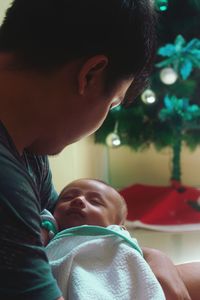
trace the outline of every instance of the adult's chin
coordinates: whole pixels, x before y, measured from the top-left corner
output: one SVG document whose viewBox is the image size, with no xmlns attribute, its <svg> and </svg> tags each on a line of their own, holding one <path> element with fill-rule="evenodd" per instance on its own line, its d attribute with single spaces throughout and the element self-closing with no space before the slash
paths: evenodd
<svg viewBox="0 0 200 300">
<path fill-rule="evenodd" d="M 68 146 L 68 144 L 62 145 L 61 144 L 49 141 L 42 140 L 38 140 L 36 141 L 28 147 L 27 148 L 28 151 L 35 154 L 40 155 L 46 155 L 53 156 L 57 155 L 62 152 L 63 149 Z"/>
</svg>

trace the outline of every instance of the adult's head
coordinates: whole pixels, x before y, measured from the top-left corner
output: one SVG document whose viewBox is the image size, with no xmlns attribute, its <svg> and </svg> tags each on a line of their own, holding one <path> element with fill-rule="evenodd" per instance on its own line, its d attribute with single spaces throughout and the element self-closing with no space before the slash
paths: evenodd
<svg viewBox="0 0 200 300">
<path fill-rule="evenodd" d="M 7 12 L 4 22 L 0 29 L 0 69 L 12 73 L 11 81 L 16 82 L 12 93 L 18 93 L 21 99 L 27 98 L 27 110 L 38 110 L 36 103 L 40 103 L 41 111 L 37 116 L 37 122 L 43 129 L 38 138 L 28 147 L 43 152 L 58 152 L 66 145 L 79 139 L 86 134 L 90 134 L 100 126 L 109 110 L 113 100 L 120 102 L 125 96 L 126 92 L 132 100 L 145 84 L 148 76 L 154 51 L 155 38 L 154 33 L 154 14 L 149 0 L 43 0 L 14 0 L 12 6 Z M 20 90 L 20 86 L 27 88 L 27 92 Z M 13 77 L 13 72 L 18 76 L 18 82 Z M 0 76 L 1 81 L 5 81 L 5 77 Z M 26 96 L 29 90 L 29 98 Z"/>
<path fill-rule="evenodd" d="M 74 181 L 65 187 L 60 194 L 57 204 L 55 208 L 54 215 L 58 223 L 60 230 L 76 226 L 85 225 L 96 225 L 105 227 L 113 224 L 122 225 L 126 219 L 127 213 L 127 207 L 124 200 L 121 196 L 115 189 L 103 182 L 98 180 L 90 179 L 80 179 Z"/>
</svg>

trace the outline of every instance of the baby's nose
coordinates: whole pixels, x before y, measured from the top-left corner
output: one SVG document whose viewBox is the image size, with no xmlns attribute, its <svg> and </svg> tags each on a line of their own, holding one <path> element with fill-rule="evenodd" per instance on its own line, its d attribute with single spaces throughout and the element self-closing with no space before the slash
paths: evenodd
<svg viewBox="0 0 200 300">
<path fill-rule="evenodd" d="M 75 207 L 82 208 L 82 209 L 86 207 L 85 200 L 84 196 L 77 196 L 77 197 L 73 199 L 70 203 L 72 207 Z"/>
</svg>

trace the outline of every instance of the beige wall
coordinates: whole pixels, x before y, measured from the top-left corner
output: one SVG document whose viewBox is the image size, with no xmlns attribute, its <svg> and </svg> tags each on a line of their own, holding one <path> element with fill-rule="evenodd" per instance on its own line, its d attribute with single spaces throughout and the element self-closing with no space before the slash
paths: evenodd
<svg viewBox="0 0 200 300">
<path fill-rule="evenodd" d="M 13 0 L 0 0 L 0 24 L 2 23 L 5 13 L 6 10 L 9 6 Z"/>
<path fill-rule="evenodd" d="M 93 136 L 85 139 L 67 147 L 62 153 L 55 157 L 50 157 L 49 159 L 52 172 L 54 185 L 58 192 L 63 188 L 66 184 L 75 179 L 84 177 L 91 178 L 103 179 L 108 181 L 107 166 L 107 151 L 105 146 L 99 145 L 95 145 L 93 141 Z"/>
<path fill-rule="evenodd" d="M 157 185 L 168 185 L 170 181 L 171 172 L 172 166 L 172 152 L 170 148 L 157 152 L 153 146 L 149 147 L 151 148 L 141 152 L 135 152 L 129 148 L 125 147 L 117 149 L 111 149 L 109 153 L 110 161 L 110 166 L 111 178 L 112 184 L 116 187 L 123 187 L 129 185 L 133 183 L 139 183 Z M 187 185 L 194 186 L 200 186 L 200 147 L 193 152 L 191 152 L 187 147 L 183 147 L 181 158 L 182 178 L 182 182 Z"/>
<path fill-rule="evenodd" d="M 157 185 L 168 185 L 170 179 L 172 154 L 170 149 L 166 149 L 160 152 L 156 151 L 153 146 L 149 149 L 142 152 L 137 153 L 127 147 L 123 147 L 118 149 L 107 149 L 107 147 L 100 145 L 94 145 L 92 136 L 66 148 L 61 154 L 54 158 L 50 158 L 50 163 L 52 168 L 54 184 L 59 191 L 67 183 L 74 179 L 82 177 L 92 177 L 101 179 L 111 183 L 115 187 L 120 188 L 135 183 L 139 183 Z M 185 147 L 182 152 L 181 162 L 182 166 L 182 182 L 187 185 L 194 186 L 200 186 L 200 148 L 193 152 L 190 151 Z"/>
</svg>

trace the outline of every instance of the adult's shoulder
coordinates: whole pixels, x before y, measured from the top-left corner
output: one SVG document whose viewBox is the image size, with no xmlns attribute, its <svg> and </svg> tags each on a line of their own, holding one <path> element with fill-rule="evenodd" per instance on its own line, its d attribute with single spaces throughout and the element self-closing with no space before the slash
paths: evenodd
<svg viewBox="0 0 200 300">
<path fill-rule="evenodd" d="M 39 204 L 39 199 L 38 194 L 33 181 L 22 162 L 8 149 L 4 145 L 0 144 L 0 193 L 2 198 L 9 200 L 9 204 L 15 205 L 15 202 L 19 202 L 23 203 L 23 199 L 35 199 L 34 202 L 37 203 L 37 207 Z"/>
<path fill-rule="evenodd" d="M 1 179 L 5 178 L 5 179 L 10 176 L 15 174 L 20 176 L 21 175 L 25 175 L 25 171 L 23 166 L 13 153 L 5 146 L 1 144 L 0 145 L 0 177 Z M 2 182 L 1 180 L 0 183 Z"/>
</svg>

